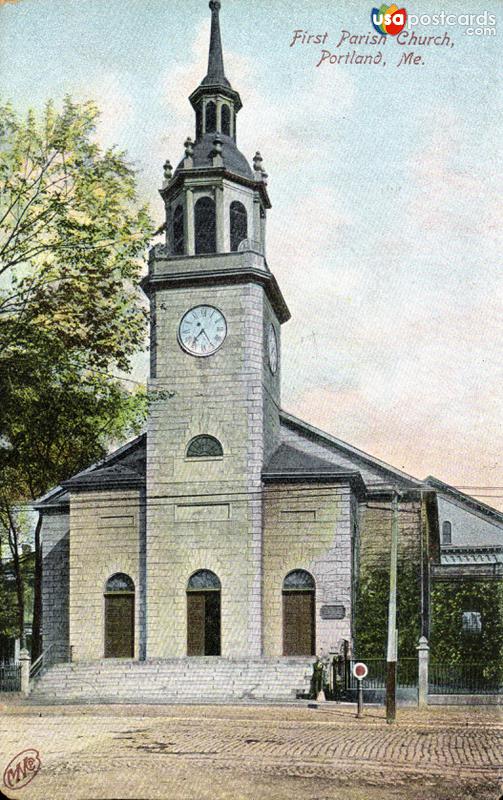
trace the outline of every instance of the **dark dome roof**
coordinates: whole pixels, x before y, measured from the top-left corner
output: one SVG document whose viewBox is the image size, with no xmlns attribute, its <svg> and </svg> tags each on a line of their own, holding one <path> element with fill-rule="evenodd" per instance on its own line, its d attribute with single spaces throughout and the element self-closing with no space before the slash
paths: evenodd
<svg viewBox="0 0 503 800">
<path fill-rule="evenodd" d="M 224 165 L 228 171 L 243 177 L 253 180 L 254 176 L 250 166 L 244 155 L 237 149 L 235 141 L 230 137 L 219 133 L 222 143 L 222 153 Z M 212 160 L 211 153 L 214 147 L 213 143 L 216 135 L 215 133 L 209 133 L 204 136 L 194 144 L 193 163 L 195 169 L 200 169 L 207 168 L 212 166 Z M 176 172 L 183 168 L 183 158 L 177 168 Z"/>
</svg>

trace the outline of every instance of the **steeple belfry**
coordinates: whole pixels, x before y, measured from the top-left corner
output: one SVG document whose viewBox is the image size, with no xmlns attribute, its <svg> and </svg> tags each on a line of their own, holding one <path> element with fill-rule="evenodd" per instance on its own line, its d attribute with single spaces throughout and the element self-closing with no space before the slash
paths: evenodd
<svg viewBox="0 0 503 800">
<path fill-rule="evenodd" d="M 267 174 L 263 168 L 260 153 L 253 159 L 253 167 L 239 150 L 236 143 L 236 118 L 242 106 L 240 95 L 231 85 L 225 74 L 219 13 L 221 6 L 220 0 L 210 0 L 211 26 L 207 74 L 189 98 L 196 117 L 195 138 L 188 136 L 184 143 L 185 153 L 175 170 L 166 161 L 161 192 L 166 207 L 166 247 L 169 257 L 221 255 L 236 252 L 252 251 L 261 258 L 262 267 L 266 270 L 265 253 L 266 212 L 271 206 L 267 189 Z"/>
</svg>

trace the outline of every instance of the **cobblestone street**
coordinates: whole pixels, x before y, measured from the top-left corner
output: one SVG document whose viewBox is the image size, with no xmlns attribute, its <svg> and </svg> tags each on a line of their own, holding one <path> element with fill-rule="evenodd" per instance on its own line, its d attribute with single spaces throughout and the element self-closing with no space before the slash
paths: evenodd
<svg viewBox="0 0 503 800">
<path fill-rule="evenodd" d="M 456 798 L 498 800 L 502 791 L 498 780 L 503 760 L 503 721 L 499 708 L 460 708 L 400 709 L 396 725 L 387 725 L 382 708 L 368 707 L 364 720 L 356 720 L 354 707 L 330 704 L 314 709 L 295 707 L 68 706 L 45 707 L 16 704 L 0 707 L 0 773 L 17 753 L 28 748 L 38 749 L 43 767 L 23 791 L 4 790 L 8 797 L 60 800 L 137 798 L 143 800 L 249 800 L 295 798 L 302 800 L 381 800 L 388 797 L 409 800 L 452 800 Z"/>
</svg>

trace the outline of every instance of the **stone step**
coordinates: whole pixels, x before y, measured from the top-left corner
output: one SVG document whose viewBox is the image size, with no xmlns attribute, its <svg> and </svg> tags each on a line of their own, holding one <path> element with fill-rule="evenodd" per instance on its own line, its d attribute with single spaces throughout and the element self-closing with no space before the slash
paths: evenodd
<svg viewBox="0 0 503 800">
<path fill-rule="evenodd" d="M 309 686 L 312 669 L 312 659 L 278 659 L 250 660 L 203 657 L 191 659 L 152 660 L 145 662 L 101 660 L 97 662 L 87 662 L 56 665 L 33 682 L 31 697 L 34 702 L 45 700 L 90 702 L 93 697 L 106 702 L 146 702 L 149 698 L 156 702 L 230 702 L 243 699 L 280 701 L 294 699 L 298 691 L 305 691 Z"/>
</svg>

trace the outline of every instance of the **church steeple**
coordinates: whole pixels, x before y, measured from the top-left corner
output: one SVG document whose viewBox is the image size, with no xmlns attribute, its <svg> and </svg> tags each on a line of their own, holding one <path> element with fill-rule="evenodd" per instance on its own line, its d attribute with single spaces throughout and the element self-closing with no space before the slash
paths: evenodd
<svg viewBox="0 0 503 800">
<path fill-rule="evenodd" d="M 211 0 L 209 4 L 211 12 L 211 30 L 207 73 L 189 99 L 196 113 L 196 127 L 195 142 L 188 136 L 184 143 L 184 156 L 174 171 L 168 160 L 164 166 L 164 179 L 161 191 L 166 210 L 166 244 L 170 257 L 209 255 L 220 256 L 224 254 L 252 251 L 262 259 L 262 265 L 265 270 L 265 238 L 266 212 L 271 206 L 267 190 L 267 176 L 260 153 L 255 154 L 252 166 L 236 146 L 236 117 L 242 105 L 239 93 L 233 89 L 225 74 L 219 15 L 221 0 Z"/>
<path fill-rule="evenodd" d="M 236 140 L 236 117 L 242 105 L 239 93 L 234 90 L 225 75 L 222 42 L 220 28 L 219 12 L 221 7 L 220 0 L 210 0 L 209 6 L 211 10 L 211 30 L 207 74 L 189 99 L 196 113 L 196 142 L 200 140 L 204 135 L 218 133 Z"/>
<path fill-rule="evenodd" d="M 208 71 L 206 77 L 202 80 L 202 85 L 210 85 L 212 86 L 221 85 L 231 89 L 231 85 L 225 76 L 222 45 L 220 29 L 219 12 L 221 5 L 220 0 L 212 0 L 209 4 L 212 13 L 210 43 L 208 63 Z"/>
</svg>

